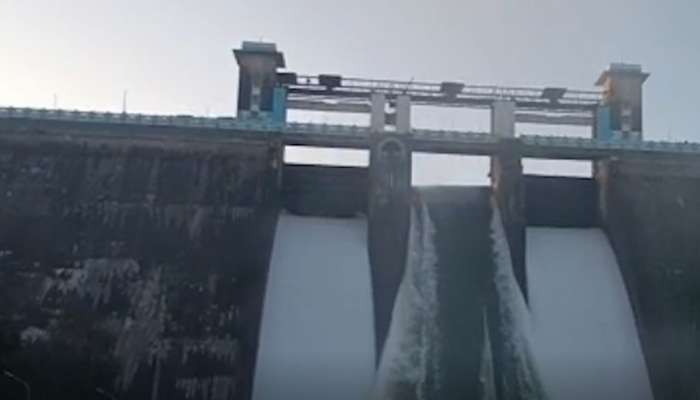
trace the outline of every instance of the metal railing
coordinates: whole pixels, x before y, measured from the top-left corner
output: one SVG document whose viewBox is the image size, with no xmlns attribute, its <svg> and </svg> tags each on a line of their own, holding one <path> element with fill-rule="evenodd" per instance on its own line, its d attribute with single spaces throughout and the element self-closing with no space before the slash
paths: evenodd
<svg viewBox="0 0 700 400">
<path fill-rule="evenodd" d="M 397 94 L 410 93 L 430 95 L 443 95 L 441 83 L 413 81 L 383 80 L 356 78 L 343 78 L 341 88 L 345 90 L 361 92 L 381 92 L 391 94 Z M 493 99 L 512 98 L 534 100 L 542 100 L 542 95 L 545 88 L 525 87 L 514 87 L 491 85 L 483 85 L 463 84 L 457 95 Z M 598 104 L 603 99 L 602 91 L 590 90 L 574 90 L 566 89 L 561 100 L 579 102 L 592 105 Z M 310 87 L 321 89 L 326 88 L 321 84 L 318 76 L 300 75 L 296 84 L 289 86 Z"/>
<path fill-rule="evenodd" d="M 207 128 L 215 130 L 254 133 L 258 132 L 274 135 L 290 135 L 334 138 L 341 141 L 345 138 L 369 138 L 372 133 L 368 126 L 335 125 L 327 124 L 290 122 L 285 124 L 275 123 L 268 120 L 244 119 L 225 117 L 198 117 L 186 115 L 156 115 L 76 111 L 45 109 L 0 107 L 0 119 L 21 119 L 91 123 L 149 126 L 160 126 L 190 128 Z M 657 153 L 700 154 L 700 143 L 688 142 L 649 141 L 630 139 L 619 139 L 603 140 L 579 137 L 524 135 L 518 137 L 525 146 L 568 149 L 631 151 Z M 414 129 L 409 135 L 414 140 L 469 144 L 495 144 L 501 139 L 497 136 L 483 132 L 467 132 L 463 131 Z"/>
</svg>

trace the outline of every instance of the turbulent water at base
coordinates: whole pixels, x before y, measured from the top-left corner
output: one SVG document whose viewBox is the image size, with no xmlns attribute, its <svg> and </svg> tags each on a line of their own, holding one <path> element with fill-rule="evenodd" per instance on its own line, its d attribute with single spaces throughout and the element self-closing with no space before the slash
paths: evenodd
<svg viewBox="0 0 700 400">
<path fill-rule="evenodd" d="M 446 399 L 474 399 L 489 400 L 498 398 L 543 399 L 532 363 L 525 332 L 527 315 L 522 295 L 514 281 L 510 258 L 500 222 L 492 212 L 487 188 L 442 187 L 419 189 L 417 202 L 412 210 L 410 240 L 406 267 L 396 300 L 388 337 L 380 360 L 373 399 L 401 400 Z M 508 387 L 523 391 L 523 395 L 512 397 L 498 396 Z M 496 370 L 506 360 L 512 364 L 513 374 L 504 374 Z M 502 361 L 494 359 L 496 352 Z"/>
</svg>

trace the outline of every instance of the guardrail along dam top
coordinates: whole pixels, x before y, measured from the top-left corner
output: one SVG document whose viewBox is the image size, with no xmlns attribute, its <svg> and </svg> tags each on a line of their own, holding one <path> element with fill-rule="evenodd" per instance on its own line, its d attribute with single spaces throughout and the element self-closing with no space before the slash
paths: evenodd
<svg viewBox="0 0 700 400">
<path fill-rule="evenodd" d="M 185 115 L 152 115 L 128 113 L 120 113 L 0 107 L 0 123 L 13 124 L 24 122 L 23 127 L 30 128 L 34 122 L 60 122 L 79 127 L 89 124 L 100 124 L 108 128 L 130 126 L 143 128 L 146 135 L 149 127 L 166 127 L 193 130 L 192 134 L 204 136 L 212 131 L 253 140 L 267 140 L 279 137 L 285 144 L 322 147 L 349 148 L 369 148 L 371 136 L 390 132 L 374 132 L 367 126 L 357 126 L 291 122 L 283 124 L 262 120 L 225 117 L 200 117 Z M 559 159 L 594 159 L 626 155 L 638 156 L 643 155 L 700 155 L 700 143 L 657 141 L 626 139 L 603 140 L 591 138 L 535 135 L 521 135 L 513 139 L 507 139 L 485 132 L 471 132 L 467 131 L 414 129 L 404 135 L 411 144 L 413 150 L 422 152 L 480 155 L 488 155 L 498 152 L 500 142 L 505 140 L 519 143 L 523 157 Z"/>
</svg>

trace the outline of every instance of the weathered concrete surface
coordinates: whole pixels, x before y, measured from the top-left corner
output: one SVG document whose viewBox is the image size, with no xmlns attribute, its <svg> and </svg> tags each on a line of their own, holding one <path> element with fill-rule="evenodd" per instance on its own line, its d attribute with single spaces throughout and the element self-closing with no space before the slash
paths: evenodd
<svg viewBox="0 0 700 400">
<path fill-rule="evenodd" d="M 598 225 L 598 215 L 597 204 L 598 198 L 596 181 L 591 178 L 584 178 L 525 175 L 524 179 L 525 191 L 525 218 L 528 226 L 569 227 L 593 227 Z"/>
<path fill-rule="evenodd" d="M 527 278 L 525 264 L 526 237 L 525 232 L 526 227 L 525 204 L 525 187 L 523 179 L 522 152 L 521 143 L 516 139 L 502 141 L 498 152 L 491 159 L 491 165 L 490 174 L 493 197 L 501 213 L 504 228 L 510 249 L 513 268 L 516 279 L 527 301 Z"/>
<path fill-rule="evenodd" d="M 309 165 L 294 165 L 286 164 L 283 169 L 282 176 L 282 191 L 281 202 L 282 207 L 295 214 L 334 217 L 350 217 L 367 213 L 368 193 L 368 168 Z"/>
<path fill-rule="evenodd" d="M 686 399 L 700 399 L 700 383 L 697 379 L 700 369 L 700 255 L 698 240 L 700 236 L 700 161 L 648 160 L 621 160 L 597 165 L 596 175 L 600 185 L 600 204 L 604 225 L 615 251 L 632 300 L 653 389 L 656 400 Z"/>
<path fill-rule="evenodd" d="M 376 355 L 381 355 L 391 322 L 393 308 L 406 265 L 406 258 L 410 224 L 410 214 L 413 192 L 411 186 L 411 174 L 412 162 L 411 151 L 405 139 L 400 135 L 388 135 L 374 140 L 370 152 L 368 214 L 369 218 L 368 233 L 368 243 L 372 277 Z"/>
<path fill-rule="evenodd" d="M 242 143 L 226 139 L 201 141 L 193 131 L 187 138 L 154 134 L 126 138 L 115 135 L 84 135 L 74 132 L 53 133 L 4 126 L 0 133 L 0 365 L 31 383 L 33 398 L 74 399 L 100 398 L 95 392 L 98 387 L 128 399 L 246 399 L 250 393 L 266 273 L 277 212 L 274 203 L 280 151 L 261 142 Z M 0 391 L 6 399 L 20 398 L 23 388 L 13 381 L 1 378 Z"/>
</svg>

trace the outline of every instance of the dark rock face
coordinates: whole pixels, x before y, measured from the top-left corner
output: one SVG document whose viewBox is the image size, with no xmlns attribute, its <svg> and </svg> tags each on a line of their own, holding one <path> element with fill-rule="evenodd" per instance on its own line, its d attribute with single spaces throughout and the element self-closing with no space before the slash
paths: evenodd
<svg viewBox="0 0 700 400">
<path fill-rule="evenodd" d="M 685 399 L 700 398 L 700 384 L 697 379 L 700 368 L 700 277 L 700 201 L 700 164 L 693 162 L 653 160 L 624 160 L 598 166 L 597 177 L 601 185 L 601 213 L 614 248 L 634 306 L 643 348 L 656 400 Z"/>
<path fill-rule="evenodd" d="M 96 387 L 128 399 L 244 399 L 250 396 L 263 295 L 276 218 L 277 151 L 262 142 L 189 142 L 166 137 L 144 140 L 50 136 L 2 131 L 0 139 L 0 366 L 31 383 L 33 398 L 72 399 L 101 398 Z M 6 399 L 23 398 L 23 389 L 17 382 L 1 377 L 0 391 Z"/>
</svg>

